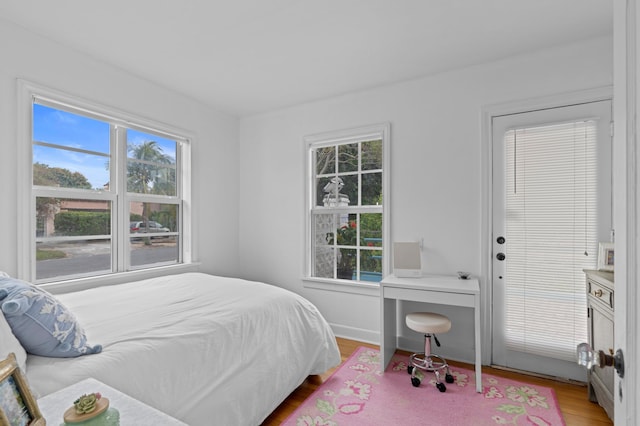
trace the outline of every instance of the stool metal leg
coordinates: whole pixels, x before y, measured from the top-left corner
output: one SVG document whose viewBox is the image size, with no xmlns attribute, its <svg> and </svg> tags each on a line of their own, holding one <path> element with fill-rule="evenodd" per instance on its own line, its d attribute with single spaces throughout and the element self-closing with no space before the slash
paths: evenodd
<svg viewBox="0 0 640 426">
<path fill-rule="evenodd" d="M 445 381 L 448 383 L 453 383 L 454 379 L 450 372 L 449 366 L 445 359 L 435 354 L 431 353 L 431 340 L 432 334 L 425 334 L 424 353 L 415 353 L 410 356 L 408 369 L 408 373 L 411 374 L 411 381 L 414 387 L 418 387 L 421 383 L 420 379 L 416 376 L 417 369 L 434 373 L 436 380 L 436 386 L 440 392 L 446 392 L 446 387 L 441 378 L 440 370 L 445 370 Z M 433 336 L 436 340 L 439 347 L 438 339 Z"/>
</svg>

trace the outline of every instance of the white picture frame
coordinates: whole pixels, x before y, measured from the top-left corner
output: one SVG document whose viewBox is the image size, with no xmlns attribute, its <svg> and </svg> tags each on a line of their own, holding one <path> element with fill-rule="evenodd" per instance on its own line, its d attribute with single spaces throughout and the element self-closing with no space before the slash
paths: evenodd
<svg viewBox="0 0 640 426">
<path fill-rule="evenodd" d="M 614 243 L 602 242 L 599 243 L 598 262 L 598 270 L 603 271 L 614 271 L 614 259 L 615 261 L 614 252 Z"/>
</svg>

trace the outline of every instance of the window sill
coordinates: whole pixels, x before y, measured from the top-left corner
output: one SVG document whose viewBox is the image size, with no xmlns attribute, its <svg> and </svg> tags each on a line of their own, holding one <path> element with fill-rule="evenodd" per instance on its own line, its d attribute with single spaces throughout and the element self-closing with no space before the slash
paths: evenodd
<svg viewBox="0 0 640 426">
<path fill-rule="evenodd" d="M 379 283 L 364 283 L 356 281 L 325 279 L 317 278 L 303 277 L 303 287 L 308 288 L 355 294 L 376 297 L 380 297 L 380 288 Z"/>
<path fill-rule="evenodd" d="M 114 285 L 166 275 L 198 271 L 200 263 L 190 263 L 188 264 L 182 264 L 123 272 L 119 273 L 60 281 L 49 283 L 37 284 L 41 287 L 54 294 L 73 292 L 108 285 Z"/>
</svg>

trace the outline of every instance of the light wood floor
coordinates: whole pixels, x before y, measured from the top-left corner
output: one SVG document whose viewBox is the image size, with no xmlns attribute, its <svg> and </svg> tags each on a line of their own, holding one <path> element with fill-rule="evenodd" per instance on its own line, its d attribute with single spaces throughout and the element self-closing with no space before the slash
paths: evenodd
<svg viewBox="0 0 640 426">
<path fill-rule="evenodd" d="M 589 401 L 587 397 L 587 390 L 586 386 L 570 384 L 552 380 L 514 373 L 483 366 L 483 372 L 497 376 L 553 388 L 557 398 L 567 426 L 609 426 L 613 425 L 612 421 L 608 418 L 604 410 L 598 405 Z M 262 424 L 265 426 L 279 425 L 327 378 L 328 378 L 335 369 L 333 369 L 319 376 L 311 376 L 286 399 Z M 364 346 L 379 349 L 379 346 L 341 338 L 337 338 L 343 362 L 360 346 Z M 449 364 L 473 370 L 473 365 L 453 362 Z"/>
</svg>

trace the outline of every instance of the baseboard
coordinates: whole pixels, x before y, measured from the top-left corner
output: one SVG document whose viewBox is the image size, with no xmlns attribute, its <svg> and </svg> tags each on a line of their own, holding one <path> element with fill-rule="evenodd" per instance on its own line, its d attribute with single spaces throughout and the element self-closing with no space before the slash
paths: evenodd
<svg viewBox="0 0 640 426">
<path fill-rule="evenodd" d="M 380 336 L 379 332 L 336 324 L 330 324 L 335 335 L 342 338 L 359 341 L 370 344 L 379 345 L 380 340 Z M 475 351 L 472 349 L 461 349 L 455 345 L 451 345 L 443 346 L 439 348 L 434 346 L 432 351 L 450 360 L 473 364 L 475 363 Z M 398 349 L 404 350 L 410 352 L 419 352 L 423 351 L 424 345 L 424 340 L 417 338 L 409 338 L 402 336 L 398 336 Z"/>
<path fill-rule="evenodd" d="M 335 335 L 342 338 L 359 341 L 370 344 L 379 345 L 380 339 L 380 335 L 378 331 L 369 330 L 352 327 L 336 324 L 330 324 L 331 327 Z"/>
</svg>

